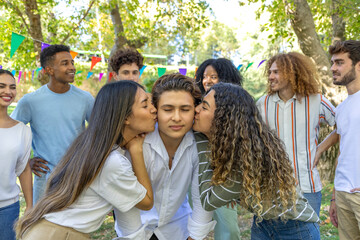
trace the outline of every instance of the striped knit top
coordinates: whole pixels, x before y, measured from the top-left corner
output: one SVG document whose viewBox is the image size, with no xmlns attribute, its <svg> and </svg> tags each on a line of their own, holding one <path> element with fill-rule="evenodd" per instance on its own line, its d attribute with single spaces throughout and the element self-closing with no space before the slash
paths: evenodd
<svg viewBox="0 0 360 240">
<path fill-rule="evenodd" d="M 211 180 L 213 172 L 208 156 L 210 152 L 208 149 L 208 141 L 205 135 L 195 131 L 195 136 L 199 158 L 199 179 L 200 197 L 203 208 L 208 211 L 214 210 L 234 200 L 238 202 L 239 201 L 239 197 L 241 185 L 240 173 L 236 179 L 228 179 L 225 184 L 216 186 L 211 184 Z M 298 191 L 298 197 L 296 201 L 296 205 L 288 209 L 284 209 L 275 205 L 269 208 L 264 210 L 262 216 L 265 220 L 276 219 L 284 215 L 287 220 L 297 220 L 307 222 L 318 222 L 319 218 L 306 199 Z M 253 213 L 255 209 L 246 209 Z"/>
</svg>

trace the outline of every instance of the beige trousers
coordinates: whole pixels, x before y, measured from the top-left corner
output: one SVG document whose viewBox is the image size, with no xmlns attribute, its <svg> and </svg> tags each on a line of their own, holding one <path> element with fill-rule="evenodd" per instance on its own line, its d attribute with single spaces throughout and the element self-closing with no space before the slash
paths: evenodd
<svg viewBox="0 0 360 240">
<path fill-rule="evenodd" d="M 26 231 L 22 240 L 78 240 L 89 240 L 90 238 L 89 234 L 82 233 L 77 231 L 72 228 L 66 227 L 56 224 L 55 224 L 44 219 L 42 219 L 35 224 L 27 231 Z"/>
<path fill-rule="evenodd" d="M 337 216 L 338 218 L 338 226 L 339 236 L 340 240 L 360 240 L 360 193 L 351 193 L 336 191 L 335 196 Z"/>
</svg>

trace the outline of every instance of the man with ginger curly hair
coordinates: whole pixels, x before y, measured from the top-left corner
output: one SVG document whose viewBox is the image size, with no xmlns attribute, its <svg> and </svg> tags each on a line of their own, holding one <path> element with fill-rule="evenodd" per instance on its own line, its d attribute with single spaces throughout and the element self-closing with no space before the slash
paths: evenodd
<svg viewBox="0 0 360 240">
<path fill-rule="evenodd" d="M 319 92 L 319 79 L 316 68 L 312 60 L 302 54 L 294 52 L 274 55 L 268 62 L 265 73 L 268 78 L 268 94 L 260 98 L 256 104 L 264 120 L 269 127 L 274 130 L 284 143 L 288 155 L 294 170 L 296 180 L 308 201 L 319 216 L 322 195 L 321 192 L 322 187 L 320 177 L 318 171 L 314 165 L 315 156 L 318 139 L 320 124 L 323 121 L 332 126 L 335 125 L 335 114 L 333 105 L 323 96 Z"/>
<path fill-rule="evenodd" d="M 114 73 L 114 78 L 116 81 L 125 80 L 131 80 L 137 82 L 139 82 L 140 78 L 140 70 L 143 66 L 143 57 L 136 49 L 128 48 L 120 48 L 110 59 L 109 64 L 111 67 Z"/>
</svg>

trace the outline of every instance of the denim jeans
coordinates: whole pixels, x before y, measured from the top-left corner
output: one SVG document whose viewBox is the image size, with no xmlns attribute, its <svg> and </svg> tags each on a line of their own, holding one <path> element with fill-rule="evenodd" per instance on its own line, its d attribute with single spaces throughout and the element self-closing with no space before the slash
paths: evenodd
<svg viewBox="0 0 360 240">
<path fill-rule="evenodd" d="M 34 179 L 33 192 L 33 204 L 35 205 L 40 198 L 44 195 L 47 182 L 47 177 L 48 177 L 50 173 L 44 174 L 46 173 L 41 173 L 41 175 L 43 176 L 39 177 L 35 175 Z"/>
<path fill-rule="evenodd" d="M 15 222 L 19 216 L 19 210 L 20 206 L 19 205 L 19 201 L 16 202 L 8 206 L 1 208 L 0 209 L 0 239 L 3 240 L 15 240 L 15 233 L 13 227 L 13 226 Z"/>
<path fill-rule="evenodd" d="M 320 240 L 320 233 L 318 224 L 308 222 L 304 222 L 295 220 L 287 220 L 286 223 L 282 222 L 280 219 L 272 220 L 264 220 L 256 225 L 256 217 L 254 217 L 254 221 L 251 230 L 251 239 L 254 240 Z"/>
<path fill-rule="evenodd" d="M 317 214 L 319 216 L 321 204 L 322 194 L 320 190 L 319 192 L 311 193 L 303 193 L 304 196 L 308 201 L 311 206 Z"/>
</svg>

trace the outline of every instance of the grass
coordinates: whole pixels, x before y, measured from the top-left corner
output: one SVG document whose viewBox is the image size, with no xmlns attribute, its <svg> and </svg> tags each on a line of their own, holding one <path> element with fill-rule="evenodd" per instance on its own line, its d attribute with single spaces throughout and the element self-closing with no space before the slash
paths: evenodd
<svg viewBox="0 0 360 240">
<path fill-rule="evenodd" d="M 320 217 L 321 221 L 320 226 L 321 240 L 338 240 L 338 230 L 331 224 L 329 214 L 330 201 L 332 193 L 333 184 L 328 184 L 323 187 L 322 193 L 323 195 L 322 200 L 322 204 L 320 212 Z M 105 221 L 99 229 L 91 234 L 91 239 L 110 240 L 116 237 L 114 229 L 114 221 L 112 216 L 107 216 Z M 251 229 L 252 219 L 253 215 L 245 210 L 239 207 L 238 210 L 238 222 L 241 234 L 241 239 L 246 240 L 250 240 Z M 25 208 L 25 203 L 24 198 L 20 194 L 20 204 L 21 208 L 20 211 L 20 215 L 22 215 Z M 212 231 L 205 240 L 214 240 Z"/>
</svg>

